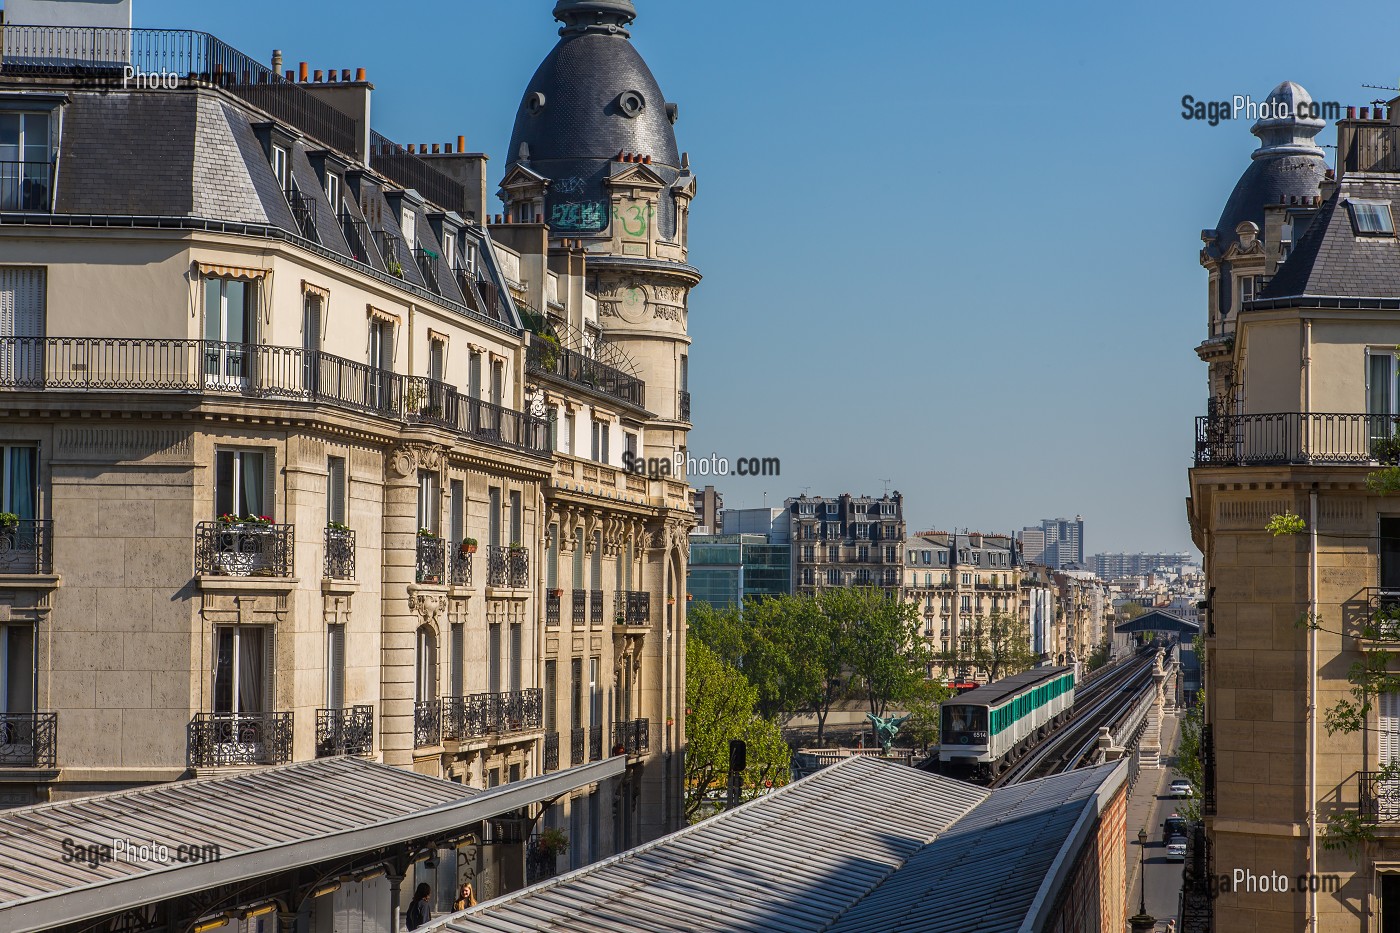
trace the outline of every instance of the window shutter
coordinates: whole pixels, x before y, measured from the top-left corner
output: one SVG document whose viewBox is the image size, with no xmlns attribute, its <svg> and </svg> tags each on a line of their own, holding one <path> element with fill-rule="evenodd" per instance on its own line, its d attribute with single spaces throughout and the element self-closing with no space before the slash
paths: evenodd
<svg viewBox="0 0 1400 933">
<path fill-rule="evenodd" d="M 306 303 L 304 321 L 303 345 L 306 350 L 314 352 L 320 350 L 322 329 L 322 302 L 319 296 L 308 294 L 304 299 Z"/>
<path fill-rule="evenodd" d="M 276 480 L 277 475 L 275 450 L 270 449 L 262 450 L 263 488 L 264 492 L 263 513 L 276 521 L 278 516 L 277 509 Z"/>
<path fill-rule="evenodd" d="M 272 712 L 276 710 L 276 704 L 275 681 L 276 677 L 275 658 L 275 630 L 273 626 L 262 627 L 263 635 L 263 677 L 265 701 L 263 707 L 263 711 Z"/>
<path fill-rule="evenodd" d="M 464 625 L 460 623 L 453 623 L 450 634 L 451 642 L 450 646 L 452 671 L 452 696 L 460 698 L 464 695 L 464 685 L 465 681 L 464 670 L 465 657 L 464 638 Z"/>
<path fill-rule="evenodd" d="M 522 670 L 523 626 L 517 622 L 510 626 L 510 692 L 518 692 L 523 688 L 522 677 Z"/>
<path fill-rule="evenodd" d="M 560 530 L 558 525 L 551 525 L 549 535 L 549 543 L 546 556 L 546 587 L 550 589 L 558 588 L 558 559 L 560 542 L 559 537 Z"/>
<path fill-rule="evenodd" d="M 488 691 L 493 694 L 501 692 L 501 627 L 499 623 L 489 624 L 489 641 L 488 652 L 489 678 Z"/>
<path fill-rule="evenodd" d="M 328 462 L 328 489 L 327 493 L 328 511 L 328 521 L 346 524 L 347 506 L 347 494 L 346 459 L 338 457 L 331 457 Z"/>
<path fill-rule="evenodd" d="M 333 624 L 328 626 L 327 708 L 332 709 L 341 709 L 345 707 L 344 694 L 345 666 L 345 624 Z"/>
</svg>

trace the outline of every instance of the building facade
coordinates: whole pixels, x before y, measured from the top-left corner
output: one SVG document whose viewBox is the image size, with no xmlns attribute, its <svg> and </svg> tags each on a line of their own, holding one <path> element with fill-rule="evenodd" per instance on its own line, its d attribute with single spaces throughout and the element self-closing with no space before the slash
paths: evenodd
<svg viewBox="0 0 1400 933">
<path fill-rule="evenodd" d="M 684 299 L 662 306 L 660 283 L 699 280 L 681 260 L 692 177 L 678 170 L 662 190 L 641 180 L 642 161 L 611 177 L 639 197 L 668 198 L 670 223 L 638 252 L 618 221 L 590 231 L 486 219 L 484 158 L 455 143 L 400 147 L 368 126 L 372 88 L 362 73 L 270 69 L 202 33 L 180 33 L 181 58 L 161 32 L 121 31 L 118 45 L 146 70 L 177 73 L 176 86 L 123 88 L 108 33 L 6 24 L 0 81 L 0 177 L 0 395 L 5 474 L 0 575 L 1 801 L 14 805 L 338 755 L 356 755 L 483 789 L 612 756 L 626 757 L 626 775 L 571 795 L 545 818 L 570 832 L 573 866 L 680 825 L 686 535 L 694 520 L 684 478 L 626 475 L 621 454 L 683 447 L 689 412 L 678 407 Z M 484 829 L 473 875 L 489 894 L 523 882 L 522 838 L 495 839 Z M 649 314 L 615 337 L 596 296 L 637 264 Z M 618 4 L 560 3 L 561 46 L 606 35 L 586 27 Z M 559 71 L 554 103 L 573 90 Z"/>
<path fill-rule="evenodd" d="M 938 658 L 934 673 L 954 683 L 984 683 L 989 679 L 988 652 L 1005 637 L 998 627 L 1012 621 L 1016 639 L 1029 632 L 1022 610 L 1021 580 L 1023 568 L 1011 537 L 973 533 L 929 532 L 907 538 L 902 547 L 904 599 L 920 608 L 925 640 Z M 1015 671 L 999 671 L 999 677 Z"/>
<path fill-rule="evenodd" d="M 1171 553 L 1102 553 L 1094 555 L 1091 560 L 1093 570 L 1100 579 L 1108 581 L 1120 578 L 1148 574 L 1162 568 L 1176 569 L 1196 563 L 1195 559 L 1187 552 Z"/>
<path fill-rule="evenodd" d="M 902 545 L 905 535 L 901 496 L 897 491 L 879 498 L 844 495 L 837 497 L 811 497 L 804 495 L 784 502 L 790 516 L 793 590 L 800 593 L 814 593 L 825 587 L 878 587 L 892 598 L 899 598 L 902 582 Z"/>
<path fill-rule="evenodd" d="M 1042 520 L 1039 527 L 1027 527 L 1022 530 L 1021 537 L 1023 552 L 1028 562 L 1039 563 L 1057 569 L 1072 565 L 1081 567 L 1085 565 L 1084 542 L 1084 524 L 1081 516 L 1076 516 L 1073 520 L 1064 518 Z"/>
<path fill-rule="evenodd" d="M 1396 645 L 1389 592 L 1400 585 L 1400 527 L 1395 502 L 1368 487 L 1368 476 L 1394 462 L 1395 347 L 1400 344 L 1400 271 L 1393 260 L 1400 183 L 1395 106 L 1354 109 L 1337 124 L 1338 166 L 1330 170 L 1315 139 L 1324 124 L 1295 115 L 1310 98 L 1296 83 L 1284 82 L 1269 95 L 1292 115 L 1258 121 L 1251 130 L 1261 140 L 1214 228 L 1202 232 L 1201 262 L 1209 276 L 1207 337 L 1196 350 L 1209 367 L 1209 406 L 1198 424 L 1188 512 L 1195 543 L 1204 555 L 1207 584 L 1204 672 L 1206 706 L 1204 814 L 1212 871 L 1264 864 L 1283 875 L 1335 876 L 1338 890 L 1254 895 L 1227 892 L 1209 901 L 1215 930 L 1386 930 L 1400 922 L 1400 837 L 1390 786 L 1374 774 L 1395 758 L 1400 729 L 1400 701 L 1382 685 L 1360 711 L 1360 728 L 1328 729 L 1329 711 L 1354 698 L 1356 666 L 1381 664 Z M 1373 838 L 1348 850 L 1323 844 L 1348 819 L 1359 820 Z M 1286 513 L 1302 518 L 1301 532 L 1274 535 L 1266 526 Z"/>
</svg>

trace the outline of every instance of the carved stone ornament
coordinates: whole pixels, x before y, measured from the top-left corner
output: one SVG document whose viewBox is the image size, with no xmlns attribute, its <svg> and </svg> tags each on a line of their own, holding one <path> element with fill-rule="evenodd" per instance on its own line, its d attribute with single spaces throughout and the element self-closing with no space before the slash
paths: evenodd
<svg viewBox="0 0 1400 933">
<path fill-rule="evenodd" d="M 436 625 L 440 615 L 446 611 L 448 601 L 446 595 L 438 594 L 410 593 L 408 598 L 410 610 L 417 614 L 424 624 L 431 624 Z"/>
<path fill-rule="evenodd" d="M 404 478 L 414 475 L 419 468 L 434 471 L 441 469 L 443 454 L 440 447 L 413 444 L 402 447 L 392 453 L 389 462 L 390 470 L 395 478 Z"/>
</svg>

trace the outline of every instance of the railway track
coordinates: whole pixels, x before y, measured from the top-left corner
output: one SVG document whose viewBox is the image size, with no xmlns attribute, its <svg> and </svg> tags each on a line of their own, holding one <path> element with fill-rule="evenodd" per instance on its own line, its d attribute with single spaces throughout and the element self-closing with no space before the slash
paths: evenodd
<svg viewBox="0 0 1400 933">
<path fill-rule="evenodd" d="M 989 783 L 991 787 L 1004 786 L 1073 769 L 1092 751 L 1097 741 L 1100 727 L 1110 725 L 1132 705 L 1145 689 L 1151 688 L 1154 651 L 1149 650 L 1119 664 L 1116 670 L 1101 675 L 1076 694 L 1073 718 L 1055 733 L 1033 747 L 1016 763 Z"/>
</svg>

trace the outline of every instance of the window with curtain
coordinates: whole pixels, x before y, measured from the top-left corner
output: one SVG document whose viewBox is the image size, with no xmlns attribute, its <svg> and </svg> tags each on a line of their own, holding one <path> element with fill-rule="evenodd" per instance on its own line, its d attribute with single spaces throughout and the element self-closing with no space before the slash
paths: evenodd
<svg viewBox="0 0 1400 933">
<path fill-rule="evenodd" d="M 22 520 L 31 520 L 37 518 L 38 470 L 38 450 L 36 446 L 22 445 L 8 445 L 0 448 L 3 452 L 3 499 L 0 503 L 0 511 L 12 513 Z"/>
<path fill-rule="evenodd" d="M 264 626 L 218 626 L 215 631 L 216 647 L 213 712 L 224 714 L 254 714 L 266 711 L 270 692 L 269 654 L 271 646 L 270 634 Z"/>
<path fill-rule="evenodd" d="M 220 450 L 216 452 L 215 489 L 215 516 L 272 516 L 272 505 L 267 496 L 267 454 L 259 451 Z"/>
<path fill-rule="evenodd" d="M 1394 351 L 1386 348 L 1370 348 L 1367 353 L 1367 414 L 1374 417 L 1368 418 L 1371 442 L 1392 436 L 1398 431 L 1394 419 L 1400 409 L 1397 397 L 1396 361 Z"/>
<path fill-rule="evenodd" d="M 430 627 L 424 625 L 418 629 L 416 636 L 415 671 L 415 703 L 431 702 L 437 698 L 436 669 L 436 643 L 434 633 Z"/>
<path fill-rule="evenodd" d="M 0 713 L 29 713 L 35 711 L 35 673 L 36 667 L 34 627 L 30 625 L 7 625 L 0 625 Z"/>
<path fill-rule="evenodd" d="M 426 529 L 435 535 L 439 533 L 440 515 L 439 475 L 435 471 L 419 470 L 418 510 L 418 524 L 420 529 Z"/>
</svg>

